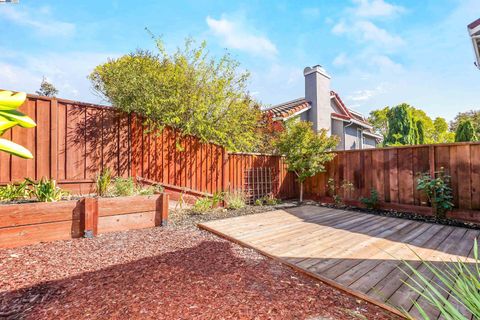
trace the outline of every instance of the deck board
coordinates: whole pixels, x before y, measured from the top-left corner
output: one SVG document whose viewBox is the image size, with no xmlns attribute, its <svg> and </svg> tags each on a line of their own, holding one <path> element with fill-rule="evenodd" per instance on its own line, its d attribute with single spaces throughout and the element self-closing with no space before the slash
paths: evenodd
<svg viewBox="0 0 480 320">
<path fill-rule="evenodd" d="M 424 273 L 432 281 L 437 281 L 425 268 L 415 254 L 419 254 L 426 261 L 434 262 L 464 260 L 473 261 L 472 257 L 473 239 L 478 238 L 480 231 L 362 213 L 314 206 L 304 206 L 294 208 L 207 222 L 198 226 L 256 250 L 320 279 L 339 288 L 391 310 L 391 306 L 415 312 L 412 307 L 415 300 L 427 309 L 433 319 L 438 317 L 436 311 L 426 305 L 425 301 L 404 282 L 413 283 L 402 270 L 409 272 L 402 265 L 402 259 Z"/>
</svg>

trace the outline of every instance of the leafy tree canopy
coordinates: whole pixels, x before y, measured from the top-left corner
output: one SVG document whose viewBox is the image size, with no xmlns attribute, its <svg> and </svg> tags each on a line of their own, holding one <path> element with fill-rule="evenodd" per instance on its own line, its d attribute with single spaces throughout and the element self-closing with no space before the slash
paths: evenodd
<svg viewBox="0 0 480 320">
<path fill-rule="evenodd" d="M 110 101 L 117 108 L 128 113 L 134 112 L 144 117 L 148 123 L 160 129 L 167 125 L 185 134 L 192 134 L 203 140 L 217 143 L 233 151 L 251 151 L 256 143 L 256 132 L 260 115 L 260 109 L 250 98 L 246 89 L 249 72 L 239 71 L 239 63 L 226 54 L 218 59 L 210 56 L 203 41 L 199 46 L 192 39 L 187 39 L 183 48 L 179 48 L 172 54 L 168 54 L 161 39 L 154 37 L 158 53 L 140 50 L 109 61 L 96 67 L 89 77 L 95 90 Z"/>
<path fill-rule="evenodd" d="M 474 126 L 473 127 L 472 121 L 468 120 L 463 120 L 458 126 L 455 135 L 455 141 L 458 142 L 464 142 L 477 141 L 477 138 Z"/>
<path fill-rule="evenodd" d="M 325 163 L 332 160 L 336 154 L 328 152 L 335 148 L 338 143 L 338 138 L 335 136 L 328 136 L 327 131 L 322 129 L 318 134 L 313 130 L 311 122 L 301 121 L 287 122 L 287 128 L 281 134 L 277 143 L 277 147 L 281 154 L 285 155 L 285 161 L 289 170 L 294 172 L 297 176 L 300 184 L 300 201 L 303 201 L 303 184 L 306 179 L 315 175 L 320 172 L 325 171 Z"/>
<path fill-rule="evenodd" d="M 458 130 L 457 129 L 460 123 L 466 120 L 470 120 L 475 129 L 477 136 L 480 135 L 480 110 L 470 110 L 472 111 L 462 112 L 458 113 L 453 121 L 450 122 L 450 130 L 454 132 Z"/>
<path fill-rule="evenodd" d="M 454 133 L 449 131 L 446 119 L 439 117 L 433 120 L 422 110 L 406 104 L 403 104 L 393 108 L 387 107 L 370 112 L 369 120 L 376 132 L 384 136 L 384 144 L 389 145 L 421 144 L 428 143 L 441 143 L 452 142 L 454 139 Z M 405 132 L 399 132 L 401 126 L 410 136 L 405 136 Z M 393 129 L 389 131 L 389 123 L 393 124 Z M 403 126 L 408 125 L 408 130 Z"/>
<path fill-rule="evenodd" d="M 36 91 L 36 94 L 41 96 L 54 97 L 59 93 L 58 89 L 44 77 L 43 77 L 39 90 Z"/>
</svg>

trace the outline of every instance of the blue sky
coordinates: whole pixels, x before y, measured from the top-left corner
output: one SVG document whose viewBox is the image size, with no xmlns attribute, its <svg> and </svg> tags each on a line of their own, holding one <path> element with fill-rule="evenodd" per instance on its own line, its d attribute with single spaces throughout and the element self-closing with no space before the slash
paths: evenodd
<svg viewBox="0 0 480 320">
<path fill-rule="evenodd" d="M 226 49 L 251 73 L 250 92 L 264 103 L 273 104 L 303 96 L 303 67 L 320 64 L 332 75 L 332 88 L 339 93 L 348 106 L 366 114 L 376 108 L 406 102 L 423 109 L 432 117 L 441 116 L 451 120 L 457 112 L 480 108 L 480 71 L 473 66 L 473 51 L 465 25 L 480 17 L 480 0 L 434 0 L 412 1 L 373 0 L 321 1 L 121 1 L 76 1 L 20 0 L 20 4 L 0 4 L 0 88 L 35 92 L 44 75 L 59 88 L 61 97 L 91 102 L 102 102 L 92 92 L 86 77 L 97 64 L 140 48 L 153 49 L 153 42 L 144 27 L 163 37 L 168 49 L 172 50 L 188 36 L 207 41 L 211 54 L 220 55 Z"/>
</svg>

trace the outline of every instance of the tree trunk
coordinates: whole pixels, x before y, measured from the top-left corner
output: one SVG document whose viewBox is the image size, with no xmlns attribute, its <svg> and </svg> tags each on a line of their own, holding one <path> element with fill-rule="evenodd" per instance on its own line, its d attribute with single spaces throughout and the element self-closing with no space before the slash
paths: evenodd
<svg viewBox="0 0 480 320">
<path fill-rule="evenodd" d="M 303 201 L 303 182 L 304 181 L 300 182 L 300 198 L 299 200 L 301 204 Z"/>
</svg>

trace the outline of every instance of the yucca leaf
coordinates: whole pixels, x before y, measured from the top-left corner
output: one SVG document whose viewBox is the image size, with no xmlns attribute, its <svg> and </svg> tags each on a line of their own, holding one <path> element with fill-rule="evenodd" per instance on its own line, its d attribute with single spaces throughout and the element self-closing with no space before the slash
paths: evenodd
<svg viewBox="0 0 480 320">
<path fill-rule="evenodd" d="M 9 119 L 0 115 L 0 132 L 2 133 L 6 130 L 16 125 L 18 123 Z"/>
<path fill-rule="evenodd" d="M 0 110 L 14 110 L 21 106 L 24 102 L 26 99 L 26 93 L 22 92 L 13 93 L 10 91 L 0 91 Z"/>
<path fill-rule="evenodd" d="M 36 126 L 36 124 L 31 118 L 20 112 L 16 110 L 0 110 L 0 115 L 12 121 L 14 121 L 19 125 L 26 128 L 32 128 Z"/>
<path fill-rule="evenodd" d="M 29 159 L 33 158 L 33 156 L 30 151 L 25 148 L 24 147 L 13 142 L 2 138 L 0 138 L 0 150 L 22 158 Z"/>
</svg>

